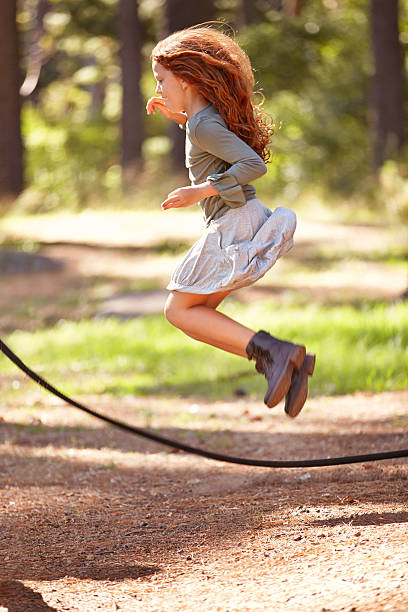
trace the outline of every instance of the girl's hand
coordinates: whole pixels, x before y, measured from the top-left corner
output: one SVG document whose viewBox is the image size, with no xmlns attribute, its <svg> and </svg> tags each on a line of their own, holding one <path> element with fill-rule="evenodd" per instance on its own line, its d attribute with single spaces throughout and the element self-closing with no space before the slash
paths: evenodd
<svg viewBox="0 0 408 612">
<path fill-rule="evenodd" d="M 172 208 L 176 208 L 187 207 L 200 201 L 205 198 L 218 193 L 214 187 L 208 181 L 200 185 L 194 186 L 190 186 L 179 188 L 169 193 L 167 198 L 161 205 L 161 209 L 166 210 Z"/>
<path fill-rule="evenodd" d="M 187 207 L 200 201 L 200 198 L 197 191 L 197 188 L 193 186 L 187 186 L 172 191 L 168 196 L 166 200 L 162 202 L 161 207 L 164 211 L 171 208 L 176 208 Z"/>
<path fill-rule="evenodd" d="M 153 114 L 157 114 L 157 110 L 165 117 L 179 124 L 184 125 L 187 120 L 187 116 L 183 113 L 176 113 L 169 111 L 163 98 L 156 96 L 149 99 L 146 105 L 146 111 L 148 115 Z"/>
</svg>

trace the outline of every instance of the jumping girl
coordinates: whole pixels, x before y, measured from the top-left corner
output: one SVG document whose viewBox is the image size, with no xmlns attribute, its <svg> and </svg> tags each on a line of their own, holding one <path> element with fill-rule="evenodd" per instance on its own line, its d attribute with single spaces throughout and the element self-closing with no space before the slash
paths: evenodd
<svg viewBox="0 0 408 612">
<path fill-rule="evenodd" d="M 168 321 L 192 338 L 240 356 L 255 360 L 257 371 L 265 375 L 268 385 L 264 402 L 269 407 L 274 407 L 286 394 L 285 411 L 292 418 L 298 414 L 306 401 L 309 375 L 313 374 L 315 355 L 307 355 L 304 346 L 281 340 L 262 330 L 257 333 L 219 312 L 217 308 L 228 294 L 261 278 L 293 244 L 297 216 L 290 210 L 279 206 L 274 212 L 262 205 L 251 182 L 265 173 L 268 156 L 267 146 L 272 132 L 254 103 L 254 77 L 249 59 L 242 49 L 228 36 L 205 24 L 174 33 L 157 44 L 152 53 L 152 69 L 157 82 L 156 95 L 147 102 L 147 114 L 159 112 L 186 130 L 186 164 L 192 184 L 172 191 L 161 205 L 163 210 L 185 207 L 199 203 L 203 211 L 206 228 L 201 239 L 196 242 L 176 269 L 167 288 L 170 292 L 165 308 L 165 315 Z"/>
</svg>

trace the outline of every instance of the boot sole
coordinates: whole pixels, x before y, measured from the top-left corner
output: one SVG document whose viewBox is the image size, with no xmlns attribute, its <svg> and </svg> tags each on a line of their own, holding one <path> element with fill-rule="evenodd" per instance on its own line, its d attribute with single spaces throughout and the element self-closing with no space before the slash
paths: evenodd
<svg viewBox="0 0 408 612">
<path fill-rule="evenodd" d="M 291 384 L 293 371 L 295 368 L 299 370 L 306 356 L 306 351 L 305 346 L 299 345 L 294 345 L 293 347 L 286 357 L 285 363 L 282 368 L 282 373 L 273 389 L 268 389 L 263 402 L 270 408 L 271 408 L 278 404 L 288 392 Z"/>
<path fill-rule="evenodd" d="M 301 411 L 306 401 L 308 393 L 308 376 L 312 376 L 314 371 L 316 359 L 315 354 L 307 354 L 305 358 L 305 372 L 299 373 L 302 378 L 300 382 L 300 387 L 293 400 L 292 399 L 294 393 L 288 392 L 285 403 L 285 413 L 291 418 L 295 418 Z"/>
</svg>

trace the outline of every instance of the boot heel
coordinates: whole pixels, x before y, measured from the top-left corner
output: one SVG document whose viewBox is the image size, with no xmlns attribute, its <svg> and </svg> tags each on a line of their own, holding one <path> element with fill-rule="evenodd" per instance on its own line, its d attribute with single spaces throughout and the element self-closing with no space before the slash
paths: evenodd
<svg viewBox="0 0 408 612">
<path fill-rule="evenodd" d="M 306 351 L 305 346 L 299 345 L 295 345 L 293 349 L 292 354 L 290 358 L 290 362 L 293 367 L 297 370 L 299 370 L 303 363 L 306 357 Z"/>
<path fill-rule="evenodd" d="M 307 354 L 305 359 L 306 363 L 306 368 L 307 374 L 308 376 L 312 376 L 315 368 L 316 356 L 315 354 Z"/>
<path fill-rule="evenodd" d="M 294 370 L 292 378 L 292 383 L 286 396 L 285 405 L 285 412 L 289 417 L 294 418 L 300 413 L 307 398 L 308 390 L 308 376 L 312 375 L 314 370 L 316 358 L 315 354 L 307 354 L 303 363 L 299 371 Z"/>
<path fill-rule="evenodd" d="M 274 406 L 281 401 L 288 391 L 291 384 L 292 377 L 294 370 L 298 371 L 304 362 L 306 355 L 306 350 L 304 346 L 300 345 L 293 345 L 288 353 L 284 362 L 278 366 L 276 366 L 281 368 L 280 375 L 276 380 L 275 385 L 269 385 L 263 402 L 270 408 Z"/>
</svg>

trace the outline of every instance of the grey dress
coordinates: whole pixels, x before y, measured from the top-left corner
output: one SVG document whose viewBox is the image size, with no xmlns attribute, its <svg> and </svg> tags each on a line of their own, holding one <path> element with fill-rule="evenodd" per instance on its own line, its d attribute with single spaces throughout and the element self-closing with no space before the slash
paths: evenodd
<svg viewBox="0 0 408 612">
<path fill-rule="evenodd" d="M 293 236 L 296 226 L 296 217 L 293 211 L 280 206 L 272 212 L 256 198 L 256 189 L 249 183 L 265 173 L 266 166 L 262 159 L 243 141 L 227 128 L 223 120 L 213 106 L 209 105 L 192 117 L 186 124 L 186 165 L 192 185 L 197 185 L 209 180 L 219 193 L 199 202 L 204 214 L 205 228 L 203 235 L 192 247 L 173 273 L 168 290 L 199 294 L 208 294 L 236 289 L 253 283 L 260 278 L 273 266 L 277 259 L 293 246 Z"/>
</svg>

